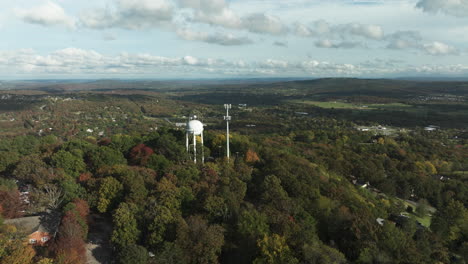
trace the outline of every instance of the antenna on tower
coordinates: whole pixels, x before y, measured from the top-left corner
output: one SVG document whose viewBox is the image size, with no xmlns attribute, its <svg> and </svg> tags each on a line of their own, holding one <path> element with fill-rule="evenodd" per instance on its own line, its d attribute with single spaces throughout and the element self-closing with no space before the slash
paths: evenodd
<svg viewBox="0 0 468 264">
<path fill-rule="evenodd" d="M 227 138 L 227 157 L 229 163 L 230 154 L 229 139 L 229 121 L 231 120 L 231 116 L 229 116 L 229 109 L 231 109 L 231 104 L 224 104 L 224 108 L 226 109 L 226 116 L 224 116 L 224 120 L 226 120 L 226 129 L 227 135 L 226 140 Z"/>
</svg>

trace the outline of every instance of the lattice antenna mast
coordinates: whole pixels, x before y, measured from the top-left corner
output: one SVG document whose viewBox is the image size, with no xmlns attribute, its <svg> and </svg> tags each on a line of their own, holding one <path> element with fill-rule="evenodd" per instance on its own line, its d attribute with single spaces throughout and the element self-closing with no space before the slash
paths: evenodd
<svg viewBox="0 0 468 264">
<path fill-rule="evenodd" d="M 231 104 L 224 104 L 224 108 L 226 109 L 226 116 L 224 116 L 224 120 L 226 120 L 226 128 L 227 138 L 226 136 L 227 142 L 226 140 L 227 146 L 227 153 L 226 153 L 228 161 L 229 163 L 230 156 L 230 152 L 229 135 L 229 121 L 231 120 L 231 116 L 229 116 L 229 109 L 231 109 Z"/>
</svg>

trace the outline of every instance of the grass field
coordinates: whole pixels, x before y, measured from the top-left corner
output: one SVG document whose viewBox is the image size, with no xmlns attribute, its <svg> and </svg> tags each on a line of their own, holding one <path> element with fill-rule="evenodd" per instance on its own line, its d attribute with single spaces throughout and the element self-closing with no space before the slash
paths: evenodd
<svg viewBox="0 0 468 264">
<path fill-rule="evenodd" d="M 428 209 L 426 215 L 422 217 L 420 217 L 413 213 L 403 212 L 402 213 L 421 223 L 422 225 L 426 227 L 430 227 L 432 215 L 433 212 L 435 212 L 435 208 L 428 206 Z M 399 200 L 404 203 L 405 206 L 410 206 L 413 208 L 413 212 L 417 211 L 416 210 L 417 203 L 416 202 L 412 202 L 410 203 L 404 200 L 398 198 L 398 200 Z"/>
<path fill-rule="evenodd" d="M 399 110 L 403 110 L 408 109 L 414 107 L 406 104 L 399 103 L 381 104 L 356 104 L 339 101 L 320 101 L 300 100 L 292 100 L 288 102 L 297 103 L 317 106 L 318 107 L 329 109 L 333 108 L 338 109 L 356 109 L 360 110 L 373 109 L 378 109 Z"/>
</svg>

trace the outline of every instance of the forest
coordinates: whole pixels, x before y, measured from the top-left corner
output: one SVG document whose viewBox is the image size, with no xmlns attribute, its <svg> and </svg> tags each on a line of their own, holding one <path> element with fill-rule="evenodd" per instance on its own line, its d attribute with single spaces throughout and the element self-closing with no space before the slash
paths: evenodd
<svg viewBox="0 0 468 264">
<path fill-rule="evenodd" d="M 89 261 L 90 254 L 102 263 L 406 263 L 468 263 L 468 147 L 466 85 L 412 83 L 396 81 L 322 80 L 312 81 L 248 84 L 229 84 L 210 92 L 210 85 L 200 83 L 195 90 L 175 84 L 159 89 L 128 90 L 128 82 L 121 88 L 114 83 L 111 90 L 59 90 L 54 83 L 52 90 L 23 87 L 1 92 L 4 100 L 0 109 L 0 154 L 0 263 L 80 264 Z M 185 128 L 176 125 L 196 113 L 205 124 L 205 163 L 194 163 L 185 148 Z M 23 243 L 29 234 L 7 221 L 27 216 L 39 216 L 46 222 L 55 223 L 55 235 L 45 246 Z M 232 111 L 231 158 L 226 160 L 226 139 L 222 103 L 231 99 L 234 107 Z M 415 87 L 427 87 L 409 96 L 402 95 Z M 98 228 L 99 224 L 110 227 L 107 233 Z M 89 249 L 89 244 L 100 245 L 95 251 Z M 339 88 L 346 82 L 355 88 Z"/>
</svg>

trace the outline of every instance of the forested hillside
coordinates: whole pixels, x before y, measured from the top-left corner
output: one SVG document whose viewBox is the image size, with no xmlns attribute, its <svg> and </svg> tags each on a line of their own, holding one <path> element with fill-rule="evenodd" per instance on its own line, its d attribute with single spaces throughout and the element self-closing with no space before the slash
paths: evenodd
<svg viewBox="0 0 468 264">
<path fill-rule="evenodd" d="M 290 98 L 259 104 L 235 106 L 232 110 L 231 160 L 226 159 L 226 141 L 222 107 L 214 103 L 229 98 L 222 96 L 170 90 L 163 92 L 121 90 L 109 92 L 100 91 L 71 94 L 31 94 L 26 91 L 8 92 L 3 95 L 8 106 L 1 109 L 0 172 L 0 263 L 79 264 L 94 258 L 102 263 L 408 263 L 466 263 L 468 256 L 468 138 L 465 121 L 456 118 L 466 115 L 464 96 L 453 102 L 452 97 L 428 97 L 428 101 L 391 101 L 386 97 L 355 95 L 342 100 L 331 97 L 315 101 Z M 195 112 L 205 124 L 205 163 L 194 164 L 185 147 L 185 126 L 179 126 Z M 26 216 L 40 216 L 43 222 L 57 225 L 53 238 L 43 246 L 27 244 L 28 232 L 8 222 Z M 262 90 L 241 91 L 234 89 L 227 93 L 256 96 Z M 427 116 L 424 109 L 432 109 L 437 115 Z M 203 105 L 196 98 L 209 98 Z M 426 116 L 420 120 L 412 116 Z"/>
<path fill-rule="evenodd" d="M 196 165 L 187 159 L 184 147 L 184 134 L 180 131 L 162 129 L 155 133 L 136 135 L 116 135 L 98 140 L 86 139 L 61 140 L 53 136 L 42 137 L 26 136 L 2 141 L 0 155 L 2 175 L 1 202 L 3 218 L 19 217 L 18 187 L 27 184 L 31 186 L 31 204 L 27 207 L 26 214 L 53 206 L 63 211 L 56 240 L 45 250 L 41 248 L 29 253 L 30 258 L 48 257 L 59 263 L 84 263 L 88 213 L 109 215 L 113 228 L 110 240 L 121 264 L 137 260 L 159 263 L 343 263 L 349 261 L 359 263 L 448 263 L 463 258 L 467 250 L 468 194 L 465 174 L 455 175 L 454 171 L 467 169 L 466 146 L 443 146 L 444 142 L 417 133 L 396 138 L 382 137 L 375 138 L 361 133 L 346 133 L 338 128 L 332 132 L 321 130 L 300 131 L 286 135 L 260 135 L 253 137 L 234 135 L 232 139 L 234 158 L 230 163 L 220 157 L 205 164 Z M 23 256 L 29 249 L 14 241 L 22 238 L 16 230 L 3 226 L 1 260 L 6 264 L 14 256 Z M 209 133 L 207 151 L 215 152 L 225 142 L 222 134 Z M 401 221 L 392 217 L 408 210 L 403 200 L 413 197 L 420 205 Z M 352 185 L 353 179 L 369 182 L 375 189 L 371 190 Z M 431 216 L 433 220 L 425 226 L 416 222 Z M 450 175 L 450 180 L 442 181 L 434 175 Z M 428 210 L 429 204 L 438 209 L 433 213 Z M 49 189 L 59 189 L 59 194 L 53 195 Z M 381 226 L 378 218 L 386 219 Z M 155 256 L 148 258 L 148 250 Z"/>
</svg>

